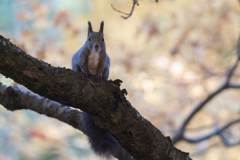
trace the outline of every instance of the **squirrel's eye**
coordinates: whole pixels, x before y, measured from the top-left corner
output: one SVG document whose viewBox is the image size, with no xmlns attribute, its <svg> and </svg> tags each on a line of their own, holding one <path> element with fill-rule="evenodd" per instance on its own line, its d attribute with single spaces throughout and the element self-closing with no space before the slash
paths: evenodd
<svg viewBox="0 0 240 160">
<path fill-rule="evenodd" d="M 104 38 L 101 40 L 104 41 Z"/>
<path fill-rule="evenodd" d="M 90 37 L 88 40 L 90 41 Z"/>
</svg>

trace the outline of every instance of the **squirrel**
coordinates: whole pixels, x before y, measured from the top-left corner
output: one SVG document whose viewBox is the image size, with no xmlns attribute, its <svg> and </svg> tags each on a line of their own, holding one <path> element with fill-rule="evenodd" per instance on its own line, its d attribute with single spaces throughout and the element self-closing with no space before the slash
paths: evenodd
<svg viewBox="0 0 240 160">
<path fill-rule="evenodd" d="M 72 62 L 72 70 L 76 71 L 77 72 L 81 72 L 88 78 L 92 76 L 95 76 L 95 81 L 99 81 L 103 79 L 107 80 L 109 75 L 110 61 L 110 59 L 106 52 L 106 49 L 104 39 L 103 30 L 104 22 L 102 21 L 101 23 L 99 32 L 96 32 L 92 31 L 92 29 L 91 22 L 88 22 L 88 37 L 84 45 L 73 55 Z"/>
<path fill-rule="evenodd" d="M 93 76 L 95 81 L 97 82 L 101 80 L 107 80 L 109 75 L 110 59 L 106 52 L 106 47 L 105 45 L 103 32 L 104 22 L 102 21 L 100 25 L 100 29 L 99 32 L 93 32 L 90 20 L 88 23 L 88 34 L 87 39 L 84 45 L 73 55 L 72 60 L 72 70 L 76 72 L 81 72 L 88 78 Z M 83 116 L 82 120 L 83 122 L 83 126 L 85 133 L 88 137 L 91 147 L 96 154 L 105 158 L 110 159 L 112 156 L 117 154 L 118 148 L 118 143 L 114 137 L 107 131 L 101 129 L 95 125 L 94 120 L 90 114 L 83 112 Z"/>
</svg>

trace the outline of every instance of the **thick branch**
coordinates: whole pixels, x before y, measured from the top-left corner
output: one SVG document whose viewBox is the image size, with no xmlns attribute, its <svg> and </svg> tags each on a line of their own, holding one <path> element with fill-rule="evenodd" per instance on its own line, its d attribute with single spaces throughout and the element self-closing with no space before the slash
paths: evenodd
<svg viewBox="0 0 240 160">
<path fill-rule="evenodd" d="M 7 109 L 13 111 L 24 109 L 28 109 L 47 116 L 53 118 L 58 119 L 58 120 L 68 124 L 77 129 L 85 133 L 82 126 L 82 112 L 80 112 L 80 111 L 67 106 L 65 106 L 59 103 L 40 96 L 36 94 L 20 89 L 16 87 L 8 87 L 4 85 L 0 82 L 0 104 L 1 104 Z M 121 147 L 119 147 L 119 150 L 118 155 L 112 155 L 114 156 L 120 160 L 132 160 L 132 157 Z"/>
<path fill-rule="evenodd" d="M 50 100 L 33 93 L 25 91 L 16 87 L 8 87 L 4 85 L 0 82 L 0 104 L 1 104 L 7 109 L 13 111 L 24 109 L 28 109 L 36 112 L 59 120 L 68 124 L 77 129 L 81 131 L 83 131 L 81 120 L 82 114 L 80 111 L 61 104 Z"/>
<path fill-rule="evenodd" d="M 158 160 L 162 159 L 166 160 L 177 159 L 182 160 L 189 159 L 188 154 L 178 150 L 170 143 L 169 139 L 162 135 L 162 133 L 148 121 L 141 116 L 131 105 L 126 99 L 123 93 L 115 82 L 117 81 L 104 81 L 97 83 L 87 79 L 80 73 L 76 73 L 69 69 L 61 68 L 57 68 L 36 59 L 26 54 L 20 49 L 0 35 L 0 73 L 8 77 L 25 86 L 34 92 L 65 105 L 71 106 L 82 110 L 94 116 L 98 126 L 109 131 L 118 141 L 135 159 L 142 160 Z"/>
</svg>

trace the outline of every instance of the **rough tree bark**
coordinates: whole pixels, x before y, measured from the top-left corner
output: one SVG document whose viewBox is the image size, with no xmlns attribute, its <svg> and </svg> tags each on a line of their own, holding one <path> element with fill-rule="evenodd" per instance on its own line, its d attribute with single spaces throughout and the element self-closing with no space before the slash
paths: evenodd
<svg viewBox="0 0 240 160">
<path fill-rule="evenodd" d="M 8 87 L 4 85 L 0 82 L 0 104 L 4 106 L 7 110 L 15 111 L 19 110 L 26 109 L 37 112 L 37 113 L 45 115 L 52 118 L 58 119 L 58 120 L 68 124 L 77 129 L 85 133 L 81 119 L 83 118 L 82 112 L 73 108 L 66 106 L 63 105 L 59 103 L 40 96 L 36 94 L 24 90 L 17 87 L 8 86 L 10 87 Z M 117 155 L 112 155 L 116 158 L 120 160 L 134 160 L 130 154 L 123 148 L 121 146 L 118 148 L 118 152 Z"/>
<path fill-rule="evenodd" d="M 80 109 L 94 116 L 96 122 L 98 126 L 109 131 L 118 141 L 122 147 L 126 149 L 136 160 L 186 160 L 190 159 L 187 152 L 185 153 L 177 149 L 173 146 L 169 137 L 165 137 L 162 133 L 147 120 L 140 115 L 124 96 L 125 90 L 120 90 L 120 80 L 111 81 L 102 81 L 99 83 L 94 83 L 91 79 L 87 79 L 80 73 L 76 73 L 69 69 L 54 67 L 42 61 L 37 60 L 24 52 L 2 36 L 0 36 L 0 73 L 11 78 L 18 83 L 23 85 L 32 91 L 40 95 L 65 105 Z"/>
</svg>

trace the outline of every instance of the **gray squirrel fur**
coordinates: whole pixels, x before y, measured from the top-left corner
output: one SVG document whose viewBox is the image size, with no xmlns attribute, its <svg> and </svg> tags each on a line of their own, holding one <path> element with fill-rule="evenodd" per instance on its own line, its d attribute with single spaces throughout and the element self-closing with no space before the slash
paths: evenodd
<svg viewBox="0 0 240 160">
<path fill-rule="evenodd" d="M 92 76 L 94 76 L 96 81 L 101 81 L 99 80 L 103 79 L 107 80 L 109 75 L 110 61 L 110 59 L 106 52 L 106 49 L 104 39 L 103 30 L 104 22 L 102 21 L 101 23 L 99 32 L 96 32 L 92 31 L 92 29 L 91 22 L 88 22 L 88 37 L 84 45 L 73 55 L 72 62 L 72 69 L 77 72 L 82 72 L 88 78 Z"/>
<path fill-rule="evenodd" d="M 93 76 L 97 82 L 101 80 L 107 80 L 109 75 L 110 59 L 106 52 L 106 48 L 105 45 L 103 32 L 104 22 L 102 21 L 100 25 L 100 28 L 99 32 L 94 32 L 92 29 L 91 22 L 88 22 L 88 36 L 86 41 L 84 45 L 73 55 L 72 60 L 72 70 L 77 72 L 81 72 L 88 78 Z M 112 135 L 108 132 L 96 126 L 92 117 L 88 113 L 83 112 L 83 116 L 82 120 L 83 122 L 83 126 L 85 133 L 88 137 L 91 147 L 96 154 L 106 158 L 110 159 L 112 155 L 116 155 L 118 150 L 118 143 Z"/>
</svg>

